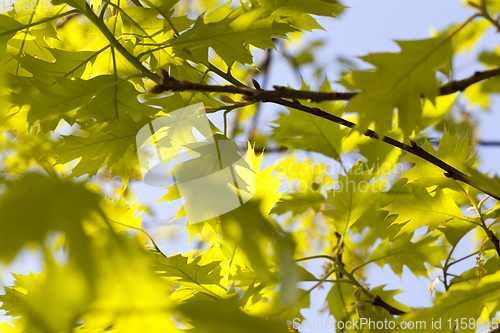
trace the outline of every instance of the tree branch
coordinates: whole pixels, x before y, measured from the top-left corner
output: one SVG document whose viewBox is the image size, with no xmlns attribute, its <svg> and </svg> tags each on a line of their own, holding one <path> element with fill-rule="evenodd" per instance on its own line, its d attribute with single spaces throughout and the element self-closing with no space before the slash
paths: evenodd
<svg viewBox="0 0 500 333">
<path fill-rule="evenodd" d="M 262 152 L 271 153 L 284 153 L 289 151 L 288 147 L 282 146 L 276 146 L 274 147 L 255 147 L 254 150 L 257 153 L 264 153 Z M 482 146 L 496 147 L 500 147 L 500 141 L 483 141 L 481 140 L 477 142 L 477 145 Z M 437 143 L 440 141 L 437 139 L 430 139 L 428 140 L 432 143 Z"/>
<path fill-rule="evenodd" d="M 482 146 L 489 146 L 493 147 L 500 146 L 500 141 L 495 141 L 479 140 L 481 141 L 477 141 L 476 144 Z M 439 141 L 439 139 L 430 139 L 428 140 L 432 143 L 438 143 Z"/>
<path fill-rule="evenodd" d="M 243 98 L 250 101 L 254 101 L 270 102 L 290 108 L 296 109 L 307 113 L 339 124 L 351 128 L 355 128 L 356 124 L 340 117 L 328 113 L 317 108 L 313 108 L 303 105 L 296 99 L 292 102 L 279 97 L 271 97 L 274 96 L 280 96 L 279 93 L 288 92 L 298 92 L 291 90 L 285 90 L 269 91 L 247 87 L 219 86 L 200 84 L 184 81 L 178 81 L 170 77 L 166 71 L 162 69 L 163 78 L 159 79 L 159 84 L 151 89 L 150 93 L 161 93 L 168 90 L 175 91 L 181 91 L 190 90 L 208 92 L 222 92 L 242 94 L 246 96 Z M 364 135 L 374 139 L 378 139 L 393 146 L 401 149 L 409 153 L 420 157 L 445 171 L 444 175 L 449 178 L 461 181 L 500 201 L 500 196 L 492 193 L 481 184 L 475 184 L 472 178 L 438 158 L 425 151 L 413 141 L 409 145 L 386 136 L 382 138 L 375 132 L 371 130 L 367 130 Z M 302 92 L 296 96 L 303 96 L 308 92 Z"/>
<path fill-rule="evenodd" d="M 420 157 L 445 171 L 444 175 L 449 178 L 461 181 L 499 200 L 500 200 L 500 197 L 492 193 L 481 185 L 474 182 L 472 178 L 443 161 L 427 152 L 417 145 L 412 140 L 411 146 L 386 136 L 381 139 L 379 137 L 373 130 L 368 130 L 363 134 L 374 139 L 379 139 L 395 147 L 399 148 L 412 154 Z M 308 113 L 337 123 L 350 128 L 356 127 L 356 124 L 339 117 L 327 113 L 317 108 L 312 108 L 293 102 L 291 102 L 281 99 L 272 100 L 271 102 L 291 108 L 297 109 Z"/>
<path fill-rule="evenodd" d="M 473 76 L 459 81 L 451 81 L 446 84 L 440 88 L 440 95 L 445 95 L 454 93 L 458 91 L 462 91 L 471 85 L 489 78 L 495 77 L 500 75 L 500 68 L 496 68 L 494 69 L 488 70 L 480 72 L 475 72 Z"/>
<path fill-rule="evenodd" d="M 261 86 L 265 87 L 269 79 L 269 68 L 270 68 L 273 51 L 272 49 L 266 49 L 266 57 L 263 62 L 261 66 L 258 67 L 261 68 L 260 73 L 264 76 L 263 85 Z M 262 110 L 261 104 L 257 104 L 257 109 L 253 118 L 251 122 L 249 137 L 248 141 L 252 142 L 257 133 L 257 129 L 261 112 Z M 255 79 L 255 74 L 252 80 L 253 85 L 256 89 L 260 89 L 260 85 Z"/>
<path fill-rule="evenodd" d="M 484 146 L 500 146 L 500 141 L 479 141 L 478 144 Z"/>
<path fill-rule="evenodd" d="M 370 301 L 373 306 L 379 306 L 387 310 L 390 314 L 397 315 L 402 315 L 406 313 L 388 304 L 384 301 L 381 299 L 379 295 L 374 295 Z"/>
<path fill-rule="evenodd" d="M 247 87 L 226 85 L 222 86 L 199 84 L 183 81 L 178 81 L 169 77 L 164 77 L 159 83 L 156 89 L 166 91 L 170 90 L 175 91 L 194 90 L 199 91 L 238 94 L 245 95 L 244 99 L 264 102 L 279 98 L 298 99 L 305 99 L 311 102 L 316 102 L 342 100 L 348 100 L 358 94 L 358 92 L 347 92 L 343 93 L 335 92 L 315 92 L 292 89 L 280 86 L 273 86 L 275 90 L 271 90 L 255 89 Z M 462 91 L 471 85 L 480 81 L 500 75 L 500 68 L 493 69 L 480 72 L 476 72 L 473 76 L 459 81 L 450 81 L 439 89 L 439 95 L 446 95 L 454 93 L 458 91 Z"/>
</svg>

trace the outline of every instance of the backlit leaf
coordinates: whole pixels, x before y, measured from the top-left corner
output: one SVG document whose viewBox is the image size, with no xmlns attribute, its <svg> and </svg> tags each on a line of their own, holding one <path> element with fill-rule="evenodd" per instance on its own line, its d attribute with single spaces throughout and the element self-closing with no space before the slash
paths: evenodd
<svg viewBox="0 0 500 333">
<path fill-rule="evenodd" d="M 398 108 L 399 125 L 406 137 L 410 135 L 415 126 L 421 122 L 421 97 L 423 96 L 434 103 L 436 97 L 439 93 L 439 84 L 435 77 L 435 73 L 439 70 L 447 74 L 451 66 L 451 60 L 452 46 L 450 40 L 443 38 L 436 38 L 427 40 L 411 41 L 397 41 L 402 50 L 400 53 L 384 53 L 370 54 L 360 58 L 375 66 L 376 70 L 360 71 L 353 71 L 349 81 L 343 79 L 342 83 L 349 89 L 358 89 L 362 92 L 353 98 L 346 106 L 346 112 L 359 112 L 360 116 L 358 127 L 360 132 L 364 132 L 373 121 L 376 132 L 383 135 L 387 134 L 392 127 L 394 109 Z"/>
</svg>

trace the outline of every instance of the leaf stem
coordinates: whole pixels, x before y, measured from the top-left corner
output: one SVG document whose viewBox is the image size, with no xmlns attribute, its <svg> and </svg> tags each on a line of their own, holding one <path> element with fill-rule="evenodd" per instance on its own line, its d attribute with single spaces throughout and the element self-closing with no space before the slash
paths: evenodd
<svg viewBox="0 0 500 333">
<path fill-rule="evenodd" d="M 313 256 L 310 256 L 297 259 L 294 260 L 297 262 L 304 261 L 314 259 L 327 259 L 333 261 L 331 262 L 335 262 L 335 258 L 333 256 L 323 255 L 317 255 Z"/>
<path fill-rule="evenodd" d="M 347 283 L 353 285 L 357 286 L 356 285 L 355 283 L 349 280 L 341 279 L 331 279 L 327 280 L 322 281 L 324 282 L 339 283 Z"/>
<path fill-rule="evenodd" d="M 80 12 L 92 23 L 100 30 L 113 47 L 133 65 L 136 69 L 140 71 L 142 75 L 154 81 L 159 83 L 160 77 L 150 71 L 135 57 L 119 42 L 109 30 L 103 21 L 102 22 L 91 9 L 87 3 L 85 3 L 85 8 L 80 8 Z"/>
<path fill-rule="evenodd" d="M 109 221 L 110 221 L 117 224 L 123 225 L 124 227 L 139 231 L 140 232 L 142 233 L 150 240 L 151 244 L 157 253 L 158 253 L 164 256 L 165 257 L 167 257 L 160 249 L 152 237 L 143 229 L 139 227 L 135 227 L 116 221 L 109 219 Z"/>
<path fill-rule="evenodd" d="M 205 65 L 208 69 L 232 84 L 237 87 L 247 87 L 247 86 L 235 78 L 231 75 L 229 69 L 227 73 L 224 72 L 209 62 L 208 65 Z"/>
<path fill-rule="evenodd" d="M 487 9 L 487 1 L 485 0 L 481 0 L 481 12 L 479 15 L 483 17 L 491 23 L 500 31 L 500 25 L 498 21 L 492 18 Z"/>
<path fill-rule="evenodd" d="M 454 262 L 448 264 L 448 268 L 449 267 L 464 260 L 469 258 L 479 253 L 481 251 L 477 251 L 475 252 L 470 254 L 464 257 L 454 261 Z M 485 248 L 485 251 L 492 250 L 495 248 Z"/>
</svg>

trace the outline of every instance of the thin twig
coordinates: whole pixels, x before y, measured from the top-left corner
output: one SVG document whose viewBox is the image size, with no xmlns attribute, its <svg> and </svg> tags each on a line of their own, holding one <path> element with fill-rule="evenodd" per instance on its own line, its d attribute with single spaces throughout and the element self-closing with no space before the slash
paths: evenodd
<svg viewBox="0 0 500 333">
<path fill-rule="evenodd" d="M 485 0 L 481 0 L 481 6 L 480 4 L 481 13 L 480 15 L 490 22 L 493 25 L 500 31 L 500 26 L 499 22 L 492 17 L 491 16 L 488 11 L 487 6 L 487 1 Z"/>
<path fill-rule="evenodd" d="M 455 261 L 448 264 L 446 265 L 449 267 L 460 262 L 469 258 L 473 256 L 478 254 L 481 251 L 477 251 L 475 252 L 470 254 L 462 258 L 455 260 Z M 485 251 L 494 250 L 494 248 L 485 248 Z"/>
<path fill-rule="evenodd" d="M 291 150 L 284 146 L 275 146 L 273 147 L 255 147 L 254 150 L 257 153 L 261 153 L 265 151 L 267 153 L 285 153 Z M 477 144 L 480 146 L 498 146 L 500 149 L 500 141 L 498 142 L 484 141 L 479 141 Z M 435 140 L 437 142 L 440 140 L 436 139 L 431 139 L 430 141 L 432 144 Z M 223 109 L 225 108 L 220 108 Z"/>
<path fill-rule="evenodd" d="M 452 274 L 448 273 L 449 266 L 450 268 L 449 261 L 451 260 L 451 256 L 456 247 L 458 243 L 458 242 L 454 244 L 446 260 L 444 267 L 442 268 L 443 272 L 443 277 L 445 289 L 448 290 L 449 288 L 449 286 L 447 280 L 447 276 Z"/>
<path fill-rule="evenodd" d="M 269 69 L 271 62 L 272 55 L 273 49 L 267 49 L 266 57 L 263 63 L 259 68 L 261 68 L 260 74 L 264 75 L 264 79 L 262 83 L 262 87 L 266 87 L 270 77 L 269 73 Z M 253 118 L 251 122 L 250 128 L 250 132 L 248 141 L 253 142 L 255 137 L 256 137 L 259 120 L 262 109 L 262 105 L 258 103 L 257 109 Z M 258 82 L 252 77 L 252 81 L 256 90 L 261 88 Z"/>
<path fill-rule="evenodd" d="M 500 141 L 479 141 L 478 144 L 482 146 L 500 146 Z"/>
<path fill-rule="evenodd" d="M 500 141 L 494 141 L 481 140 L 476 142 L 476 144 L 480 146 L 500 146 Z M 430 143 L 435 144 L 435 143 L 439 143 L 439 139 L 434 139 L 428 139 Z"/>
<path fill-rule="evenodd" d="M 335 271 L 339 271 L 352 282 L 353 285 L 361 289 L 362 292 L 370 299 L 370 303 L 375 306 L 379 306 L 387 310 L 390 314 L 395 315 L 402 315 L 406 313 L 388 304 L 381 299 L 379 295 L 373 295 L 360 284 L 351 273 L 348 272 L 342 265 L 338 265 L 334 271 L 330 271 L 327 276 L 331 275 Z M 304 261 L 312 259 L 327 259 L 333 262 L 331 263 L 336 263 L 336 256 L 320 255 L 311 256 L 297 259 L 295 261 Z M 326 282 L 326 278 L 320 281 L 322 282 Z"/>
</svg>

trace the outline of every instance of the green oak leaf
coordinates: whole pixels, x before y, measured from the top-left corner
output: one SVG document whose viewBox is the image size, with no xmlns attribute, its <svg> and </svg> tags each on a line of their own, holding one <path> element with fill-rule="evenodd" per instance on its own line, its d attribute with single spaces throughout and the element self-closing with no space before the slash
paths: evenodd
<svg viewBox="0 0 500 333">
<path fill-rule="evenodd" d="M 344 321 L 353 320 L 353 316 L 354 312 L 352 309 L 352 304 L 357 301 L 354 296 L 355 286 L 347 283 L 337 283 L 332 286 L 326 298 L 331 313 L 334 317 L 336 322 Z M 336 329 L 338 333 L 343 331 L 340 329 Z"/>
<path fill-rule="evenodd" d="M 290 149 L 305 150 L 317 152 L 338 160 L 341 152 L 343 138 L 347 133 L 347 129 L 342 129 L 339 125 L 322 118 L 300 111 L 291 109 L 289 114 L 281 115 L 275 122 L 279 127 L 274 128 L 274 133 L 273 138 L 282 145 Z"/>
<path fill-rule="evenodd" d="M 447 259 L 447 252 L 444 246 L 435 245 L 437 237 L 427 237 L 415 242 L 411 241 L 412 233 L 408 237 L 402 236 L 393 239 L 385 238 L 375 249 L 370 255 L 369 262 L 373 262 L 382 268 L 386 263 L 390 266 L 394 273 L 401 277 L 403 270 L 403 266 L 407 266 L 417 277 L 420 276 L 428 277 L 428 273 L 424 263 L 425 261 L 435 267 L 440 267 L 441 261 Z"/>
<path fill-rule="evenodd" d="M 472 179 L 473 185 L 474 185 L 484 191 L 486 191 L 497 198 L 500 198 L 500 179 L 497 175 L 489 176 L 479 171 L 473 167 L 465 164 L 464 168 L 466 173 L 470 175 Z M 470 189 L 473 190 L 475 189 Z"/>
<path fill-rule="evenodd" d="M 280 17 L 282 21 L 290 24 L 298 29 L 303 30 L 310 31 L 313 29 L 323 29 L 310 14 L 314 15 L 330 17 L 335 17 L 341 13 L 346 7 L 342 6 L 336 1 L 313 0 L 306 2 L 299 0 L 258 0 L 260 5 L 265 8 L 269 7 L 272 16 Z"/>
<path fill-rule="evenodd" d="M 426 141 L 422 147 L 422 149 L 460 171 L 465 172 L 467 168 L 471 168 L 476 160 L 476 154 L 471 153 L 472 147 L 469 143 L 469 138 L 466 137 L 459 141 L 457 136 L 451 136 L 449 132 L 445 130 L 442 137 L 439 142 L 439 146 L 436 151 L 431 143 Z M 412 186 L 427 187 L 435 185 L 439 185 L 461 191 L 456 182 L 444 175 L 444 171 L 440 168 L 429 162 L 417 156 L 411 155 L 407 155 L 404 160 L 417 164 L 415 166 L 402 175 Z"/>
<path fill-rule="evenodd" d="M 476 319 L 480 317 L 483 308 L 487 309 L 491 319 L 500 308 L 498 298 L 498 290 L 500 287 L 500 272 L 496 273 L 471 282 L 456 285 L 443 294 L 439 294 L 436 298 L 434 306 L 422 309 L 417 309 L 399 318 L 402 321 L 418 321 L 425 322 L 426 327 L 424 332 L 453 332 L 457 320 L 460 326 L 462 318 L 465 318 L 469 324 L 469 319 Z M 476 327 L 469 327 L 468 325 L 460 328 L 460 332 L 476 332 Z M 441 327 L 431 324 L 437 320 L 441 320 Z M 404 332 L 407 330 L 399 330 L 396 332 Z"/>
<path fill-rule="evenodd" d="M 375 295 L 379 295 L 386 303 L 402 311 L 407 312 L 411 311 L 411 308 L 395 300 L 394 299 L 394 295 L 395 296 L 402 293 L 402 291 L 400 290 L 385 290 L 383 289 L 387 286 L 386 285 L 382 285 L 374 288 L 370 288 L 370 290 L 371 294 Z M 363 293 L 362 296 L 364 296 Z"/>
<path fill-rule="evenodd" d="M 6 294 L 0 296 L 0 301 L 9 314 L 19 316 L 26 321 L 26 331 L 37 333 L 71 331 L 74 325 L 74 319 L 89 309 L 92 296 L 89 285 L 81 272 L 73 267 L 62 267 L 49 262 L 44 271 L 38 274 L 31 273 L 27 276 L 15 275 L 17 280 L 13 287 L 5 288 Z"/>
<path fill-rule="evenodd" d="M 341 82 L 346 88 L 360 90 L 361 92 L 350 100 L 346 107 L 346 112 L 358 112 L 360 116 L 358 130 L 363 133 L 374 121 L 376 132 L 385 136 L 392 128 L 394 109 L 398 109 L 398 123 L 406 138 L 421 121 L 422 107 L 421 100 L 422 96 L 428 99 L 433 103 L 439 94 L 439 83 L 435 76 L 437 70 L 447 74 L 451 67 L 452 44 L 449 38 L 439 37 L 425 40 L 405 41 L 396 41 L 401 48 L 401 53 L 382 53 L 370 54 L 360 58 L 375 66 L 375 70 L 353 71 L 348 78 L 344 78 Z"/>
<path fill-rule="evenodd" d="M 431 231 L 435 229 L 441 224 L 455 219 L 467 222 L 460 209 L 456 204 L 453 199 L 445 195 L 441 189 L 436 189 L 432 195 L 425 189 L 412 187 L 413 197 L 401 196 L 396 196 L 396 201 L 384 207 L 383 210 L 389 211 L 389 214 L 398 214 L 397 218 L 391 225 L 401 226 L 398 235 L 405 232 L 412 232 L 423 226 L 427 226 L 427 230 Z"/>
<path fill-rule="evenodd" d="M 375 173 L 379 175 L 385 175 L 389 173 L 397 174 L 402 172 L 403 165 L 400 161 L 402 150 L 379 140 L 371 140 L 366 143 L 359 145 L 359 152 L 367 159 L 366 164 L 368 168 L 373 168 Z M 397 140 L 401 140 L 403 136 L 400 130 L 391 132 L 391 137 Z"/>
<path fill-rule="evenodd" d="M 5 15 L 0 15 L 0 59 L 2 58 L 6 50 L 8 41 L 17 33 L 18 29 L 22 28 L 23 25 L 16 20 L 9 17 Z"/>
<path fill-rule="evenodd" d="M 31 105 L 28 114 L 28 121 L 31 126 L 38 122 L 43 131 L 54 130 L 62 118 L 73 124 L 76 118 L 89 118 L 110 122 L 119 118 L 122 114 L 127 115 L 136 121 L 140 120 L 143 114 L 150 116 L 154 115 L 158 110 L 138 101 L 137 97 L 139 93 L 135 89 L 131 83 L 123 80 L 117 80 L 112 76 L 102 75 L 89 80 L 73 79 L 58 77 L 53 77 L 57 84 L 47 84 L 43 81 L 33 78 L 26 79 L 38 92 L 33 94 L 20 92 L 11 94 L 12 104 L 16 106 Z"/>
<path fill-rule="evenodd" d="M 35 244 L 42 244 L 49 233 L 55 231 L 60 231 L 65 233 L 70 241 L 70 258 L 79 258 L 88 264 L 87 251 L 89 246 L 87 237 L 84 233 L 82 223 L 96 212 L 100 211 L 99 202 L 101 197 L 82 184 L 78 184 L 34 173 L 26 173 L 19 179 L 5 182 L 6 187 L 0 202 L 0 213 L 4 219 L 0 226 L 0 260 L 10 262 L 23 246 Z"/>
<path fill-rule="evenodd" d="M 186 320 L 195 327 L 197 332 L 204 333 L 218 333 L 223 332 L 246 333 L 252 333 L 258 331 L 273 333 L 280 333 L 286 330 L 286 325 L 283 321 L 274 319 L 266 319 L 261 317 L 253 316 L 239 309 L 238 301 L 238 297 L 232 297 L 228 299 L 222 299 L 210 300 L 205 298 L 193 297 L 181 304 L 176 308 L 187 317 Z"/>
<path fill-rule="evenodd" d="M 53 84 L 58 82 L 54 77 L 80 78 L 84 72 L 88 61 L 92 62 L 94 53 L 89 51 L 83 51 L 73 52 L 54 48 L 49 50 L 56 60 L 57 61 L 53 62 L 44 61 L 27 54 L 22 57 L 16 57 L 21 66 L 42 82 L 46 84 Z"/>
<path fill-rule="evenodd" d="M 286 306 L 280 305 L 278 300 L 280 295 L 279 291 L 272 291 L 264 292 L 259 295 L 261 300 L 265 300 L 269 299 L 273 301 L 258 301 L 252 306 L 247 306 L 244 308 L 251 312 L 272 320 L 279 320 L 283 324 L 287 321 L 296 318 L 303 318 L 299 310 L 308 308 L 311 306 L 310 297 L 310 292 L 306 290 L 299 290 L 299 295 L 298 300 L 291 304 Z M 277 287 L 277 285 L 273 285 L 273 289 Z"/>
<path fill-rule="evenodd" d="M 160 254 L 155 254 L 155 258 L 154 269 L 157 274 L 178 285 L 191 288 L 200 292 L 205 293 L 213 297 L 220 297 L 225 298 L 227 295 L 227 288 L 221 285 L 221 269 L 219 261 L 213 261 L 205 265 L 199 263 L 203 256 L 198 256 L 193 260 L 188 260 L 188 257 L 177 254 L 170 257 L 166 257 Z"/>
<path fill-rule="evenodd" d="M 112 224 L 113 229 L 117 231 L 131 230 L 132 229 L 136 230 L 141 228 L 141 214 L 137 214 L 138 207 L 137 203 L 127 204 L 122 197 L 116 200 L 112 200 L 106 197 L 101 200 L 100 204 L 102 210 Z"/>
<path fill-rule="evenodd" d="M 340 154 L 344 148 L 343 142 L 348 133 L 348 129 L 342 127 L 338 124 L 308 113 L 289 108 L 289 113 L 281 115 L 274 123 L 280 126 L 273 128 L 273 139 L 282 145 L 290 149 L 305 150 L 317 152 L 338 160 Z M 301 104 L 310 107 L 317 107 L 326 112 L 337 116 L 341 115 L 343 104 L 330 102 L 316 103 L 303 101 Z M 326 78 L 318 90 L 320 92 L 332 92 L 331 87 L 329 82 Z M 310 89 L 303 81 L 301 90 L 306 90 Z"/>
<path fill-rule="evenodd" d="M 293 258 L 295 244 L 288 234 L 283 231 L 275 228 L 278 227 L 274 221 L 266 218 L 261 212 L 263 207 L 259 200 L 251 200 L 241 206 L 219 217 L 223 236 L 238 245 L 243 251 L 249 259 L 253 266 L 252 268 L 260 274 L 266 276 L 270 275 L 268 264 L 268 260 L 273 260 L 276 264 L 276 268 L 278 280 L 282 285 L 282 290 L 287 290 L 287 293 L 280 293 L 280 302 L 282 305 L 291 303 L 296 301 L 299 295 L 296 287 L 299 277 Z M 270 243 L 273 244 L 273 255 L 268 255 L 268 247 Z"/>
<path fill-rule="evenodd" d="M 57 164 L 63 164 L 81 158 L 77 165 L 72 169 L 72 177 L 78 177 L 87 174 L 89 178 L 95 175 L 101 168 L 106 167 L 106 170 L 110 171 L 112 176 L 119 176 L 124 183 L 128 183 L 128 179 L 132 177 L 137 178 L 141 178 L 140 172 L 137 168 L 139 164 L 136 148 L 136 135 L 143 126 L 147 125 L 151 118 L 144 117 L 140 122 L 136 122 L 126 114 L 123 114 L 118 121 L 111 124 L 97 124 L 88 128 L 86 136 L 76 135 L 63 136 L 64 141 L 60 146 L 53 149 L 50 154 L 57 156 Z"/>
<path fill-rule="evenodd" d="M 282 197 L 281 201 L 277 203 L 276 207 L 271 212 L 280 215 L 290 211 L 295 215 L 301 214 L 310 208 L 314 209 L 316 211 L 320 211 L 321 204 L 325 201 L 324 197 L 321 193 L 317 192 L 307 191 L 309 192 L 301 192 L 288 194 Z"/>
<path fill-rule="evenodd" d="M 202 18 L 201 16 L 197 19 L 192 28 L 184 32 L 177 38 L 168 42 L 167 46 L 173 47 L 176 54 L 207 64 L 208 60 L 208 47 L 212 48 L 228 65 L 235 61 L 245 64 L 252 64 L 252 56 L 248 48 L 248 44 L 262 49 L 275 48 L 272 38 L 282 38 L 289 32 L 298 30 L 287 24 L 277 22 L 274 17 L 263 17 L 267 14 L 265 9 L 259 8 L 243 13 L 241 7 L 234 10 L 229 7 L 229 2 Z"/>
<path fill-rule="evenodd" d="M 339 175 L 337 183 L 338 189 L 334 189 L 328 192 L 327 202 L 334 208 L 322 211 L 323 215 L 333 218 L 332 222 L 336 230 L 343 236 L 370 207 L 375 201 L 378 193 L 385 189 L 385 181 L 370 182 L 373 176 L 372 170 L 364 170 L 364 165 L 360 163 L 356 163 L 349 171 L 346 176 Z"/>
</svg>

